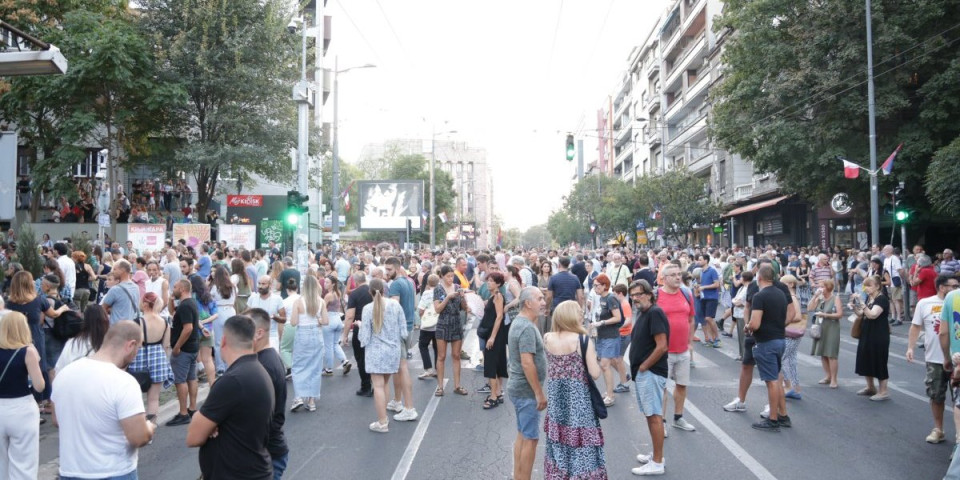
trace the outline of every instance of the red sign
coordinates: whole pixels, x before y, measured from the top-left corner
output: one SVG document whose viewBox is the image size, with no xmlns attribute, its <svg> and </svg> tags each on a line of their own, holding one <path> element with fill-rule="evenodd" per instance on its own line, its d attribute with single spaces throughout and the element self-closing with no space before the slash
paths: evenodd
<svg viewBox="0 0 960 480">
<path fill-rule="evenodd" d="M 263 195 L 227 195 L 227 205 L 230 207 L 262 207 L 263 203 Z"/>
</svg>

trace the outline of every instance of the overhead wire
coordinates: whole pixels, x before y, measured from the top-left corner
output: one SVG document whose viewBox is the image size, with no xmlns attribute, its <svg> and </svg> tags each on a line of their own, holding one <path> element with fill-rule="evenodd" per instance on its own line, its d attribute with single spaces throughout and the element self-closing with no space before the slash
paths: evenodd
<svg viewBox="0 0 960 480">
<path fill-rule="evenodd" d="M 380 57 L 376 50 L 366 37 L 363 32 L 356 23 L 346 9 L 342 0 L 337 0 L 340 10 L 355 29 L 363 41 L 373 54 L 378 63 L 382 62 L 381 61 Z"/>
</svg>

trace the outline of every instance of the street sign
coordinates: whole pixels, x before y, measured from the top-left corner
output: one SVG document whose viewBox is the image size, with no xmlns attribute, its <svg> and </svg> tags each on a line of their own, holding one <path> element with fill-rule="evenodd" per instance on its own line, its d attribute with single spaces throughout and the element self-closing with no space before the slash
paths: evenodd
<svg viewBox="0 0 960 480">
<path fill-rule="evenodd" d="M 109 228 L 110 226 L 110 219 L 111 221 L 110 215 L 105 213 L 102 213 L 98 215 L 98 222 L 99 226 L 105 228 Z"/>
<path fill-rule="evenodd" d="M 637 230 L 641 230 L 646 229 L 644 219 L 643 221 L 642 219 L 637 221 L 636 228 Z"/>
<path fill-rule="evenodd" d="M 723 227 L 718 225 L 713 227 L 713 232 L 716 233 L 722 233 L 723 231 Z"/>
<path fill-rule="evenodd" d="M 648 239 L 646 233 L 646 231 L 642 229 L 638 229 L 636 232 L 636 239 L 637 237 L 636 243 L 639 245 L 645 245 L 648 243 Z"/>
</svg>

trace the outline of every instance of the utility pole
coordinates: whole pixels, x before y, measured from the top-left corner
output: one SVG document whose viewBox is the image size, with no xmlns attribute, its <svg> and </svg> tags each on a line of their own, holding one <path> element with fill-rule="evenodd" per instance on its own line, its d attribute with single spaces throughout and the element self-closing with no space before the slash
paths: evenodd
<svg viewBox="0 0 960 480">
<path fill-rule="evenodd" d="M 306 74 L 307 68 L 307 18 L 305 14 L 301 18 L 301 79 L 293 88 L 293 100 L 297 103 L 298 119 L 297 164 L 297 191 L 304 196 L 308 190 L 308 164 L 307 160 L 309 128 L 309 110 L 312 99 Z M 301 215 L 297 224 L 294 228 L 292 245 L 297 268 L 302 275 L 306 275 L 308 266 L 306 246 L 301 235 L 309 229 L 309 221 L 307 215 Z"/>
<path fill-rule="evenodd" d="M 339 179 L 340 170 L 339 159 L 339 148 L 338 135 L 339 131 L 338 118 L 338 101 L 339 91 L 338 78 L 339 74 L 338 65 L 338 56 L 334 56 L 333 100 L 332 147 L 332 178 L 331 201 L 331 235 L 333 258 L 335 257 L 339 242 L 339 206 L 340 202 Z M 323 231 L 322 224 L 320 230 Z"/>
<path fill-rule="evenodd" d="M 878 185 L 876 173 L 877 165 L 876 131 L 875 108 L 875 94 L 873 64 L 872 31 L 872 7 L 871 0 L 865 0 L 866 14 L 867 69 L 868 81 L 868 106 L 870 165 L 870 171 L 874 172 L 870 178 L 871 231 L 871 243 L 879 245 L 879 212 Z"/>
</svg>

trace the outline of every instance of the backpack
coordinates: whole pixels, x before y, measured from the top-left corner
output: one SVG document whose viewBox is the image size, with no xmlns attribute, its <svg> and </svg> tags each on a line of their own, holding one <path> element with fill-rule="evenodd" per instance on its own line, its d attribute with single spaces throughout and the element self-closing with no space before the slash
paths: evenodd
<svg viewBox="0 0 960 480">
<path fill-rule="evenodd" d="M 81 330 L 83 323 L 83 317 L 77 311 L 71 310 L 67 310 L 54 319 L 54 325 L 52 331 L 55 338 L 63 342 L 76 336 Z"/>
</svg>

